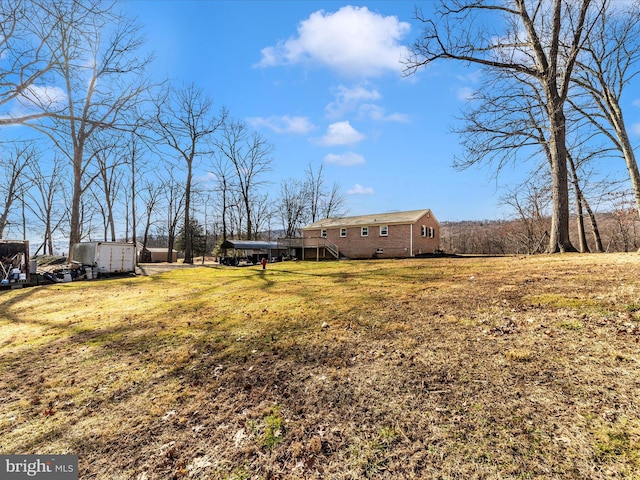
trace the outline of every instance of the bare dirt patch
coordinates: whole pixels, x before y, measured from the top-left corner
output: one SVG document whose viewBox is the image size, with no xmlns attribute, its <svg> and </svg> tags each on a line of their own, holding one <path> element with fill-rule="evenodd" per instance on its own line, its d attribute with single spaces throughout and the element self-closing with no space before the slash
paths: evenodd
<svg viewBox="0 0 640 480">
<path fill-rule="evenodd" d="M 49 286 L 0 293 L 0 453 L 78 453 L 82 479 L 415 478 L 560 478 L 564 479 L 635 478 L 640 474 L 640 420 L 637 396 L 640 379 L 640 257 L 634 254 L 617 254 L 318 263 L 285 263 L 253 268 L 201 267 L 139 277 Z"/>
</svg>

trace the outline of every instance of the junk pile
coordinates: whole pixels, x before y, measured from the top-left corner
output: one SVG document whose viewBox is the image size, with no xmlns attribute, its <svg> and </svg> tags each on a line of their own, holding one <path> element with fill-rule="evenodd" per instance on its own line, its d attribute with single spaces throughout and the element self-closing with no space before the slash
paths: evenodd
<svg viewBox="0 0 640 480">
<path fill-rule="evenodd" d="M 80 267 L 82 266 L 66 264 L 66 257 L 61 257 L 62 264 L 52 263 L 48 265 L 39 265 L 39 271 L 44 280 L 50 283 L 65 283 L 77 280 L 92 279 L 91 275 L 86 274 L 85 270 Z"/>
<path fill-rule="evenodd" d="M 4 255 L 0 257 L 0 284 L 22 283 L 26 283 L 27 281 L 28 260 L 24 252 L 19 252 L 12 255 Z"/>
<path fill-rule="evenodd" d="M 137 255 L 135 244 L 112 242 L 92 242 L 78 243 L 73 245 L 70 258 L 46 256 L 30 258 L 28 241 L 20 240 L 8 240 L 0 239 L 0 288 L 19 288 L 30 285 L 39 285 L 43 283 L 59 283 L 108 277 L 112 275 L 135 274 Z"/>
<path fill-rule="evenodd" d="M 135 244 L 120 242 L 81 242 L 73 245 L 70 251 L 70 256 L 65 264 L 48 267 L 40 266 L 44 279 L 52 283 L 68 282 L 80 280 L 90 280 L 100 278 L 107 278 L 112 275 L 120 275 L 130 273 L 135 274 L 137 253 Z"/>
</svg>

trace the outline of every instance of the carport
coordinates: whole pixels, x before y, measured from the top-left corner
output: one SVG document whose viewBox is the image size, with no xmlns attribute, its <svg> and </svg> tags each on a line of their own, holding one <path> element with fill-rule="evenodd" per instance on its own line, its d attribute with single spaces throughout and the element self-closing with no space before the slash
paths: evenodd
<svg viewBox="0 0 640 480">
<path fill-rule="evenodd" d="M 270 262 L 285 254 L 287 249 L 278 247 L 278 242 L 264 241 L 240 240 L 227 240 L 220 245 L 223 250 L 234 250 L 234 255 L 231 257 L 235 260 L 234 264 L 238 265 L 237 261 L 241 258 L 245 258 L 253 264 L 259 264 L 262 258 L 266 258 Z"/>
</svg>

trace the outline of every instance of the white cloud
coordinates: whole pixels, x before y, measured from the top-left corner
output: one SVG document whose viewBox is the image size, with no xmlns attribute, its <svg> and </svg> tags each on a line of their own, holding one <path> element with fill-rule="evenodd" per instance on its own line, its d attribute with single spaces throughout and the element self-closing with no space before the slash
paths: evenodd
<svg viewBox="0 0 640 480">
<path fill-rule="evenodd" d="M 368 88 L 364 85 L 360 85 L 350 88 L 342 85 L 338 87 L 338 92 L 337 97 L 344 103 L 354 103 L 364 101 L 371 101 L 378 100 L 382 98 L 381 94 L 374 88 Z"/>
<path fill-rule="evenodd" d="M 324 161 L 329 164 L 332 164 L 340 166 L 350 166 L 361 165 L 365 164 L 365 160 L 363 156 L 359 154 L 352 152 L 348 152 L 343 154 L 329 154 L 325 156 Z"/>
<path fill-rule="evenodd" d="M 198 180 L 205 185 L 211 188 L 218 182 L 218 179 L 217 175 L 213 172 L 206 172 L 199 176 Z"/>
<path fill-rule="evenodd" d="M 409 122 L 409 116 L 405 114 L 398 113 L 390 114 L 386 114 L 385 109 L 379 105 L 371 104 L 363 104 L 359 110 L 362 116 L 369 118 L 376 121 L 407 123 Z"/>
<path fill-rule="evenodd" d="M 632 102 L 632 105 L 636 107 L 640 107 L 640 99 L 637 99 Z"/>
<path fill-rule="evenodd" d="M 17 119 L 40 112 L 44 110 L 53 111 L 58 108 L 62 108 L 66 102 L 67 96 L 61 88 L 53 86 L 39 86 L 31 85 L 23 90 L 10 104 L 10 111 L 5 115 L 0 116 L 4 119 Z M 18 122 L 15 126 L 19 126 Z"/>
<path fill-rule="evenodd" d="M 332 118 L 337 118 L 355 110 L 363 102 L 368 102 L 380 100 L 382 98 L 380 94 L 376 89 L 370 88 L 364 85 L 360 85 L 350 88 L 340 84 L 337 90 L 335 101 L 326 106 L 327 114 Z"/>
<path fill-rule="evenodd" d="M 468 72 L 463 75 L 461 74 L 456 75 L 457 80 L 463 83 L 467 83 L 476 84 L 480 83 L 485 75 L 485 73 L 480 69 L 474 71 Z"/>
<path fill-rule="evenodd" d="M 465 101 L 471 101 L 477 89 L 477 87 L 483 79 L 484 73 L 482 70 L 475 70 L 462 75 L 457 75 L 455 77 L 462 86 L 456 86 L 456 96 L 458 100 Z"/>
<path fill-rule="evenodd" d="M 457 94 L 457 98 L 460 100 L 464 101 L 468 101 L 472 100 L 474 95 L 475 91 L 473 88 L 469 87 L 462 87 L 458 89 Z"/>
<path fill-rule="evenodd" d="M 39 86 L 31 85 L 23 91 L 21 96 L 17 98 L 18 102 L 25 107 L 39 106 L 43 105 L 49 107 L 58 105 L 65 101 L 67 97 L 65 93 L 61 88 L 53 86 Z"/>
<path fill-rule="evenodd" d="M 351 189 L 347 190 L 346 194 L 353 195 L 372 195 L 375 193 L 373 188 L 371 187 L 363 187 L 363 186 L 359 184 L 355 184 Z"/>
<path fill-rule="evenodd" d="M 315 128 L 311 121 L 306 117 L 296 116 L 292 117 L 287 115 L 282 116 L 271 116 L 266 118 L 262 117 L 251 117 L 246 120 L 254 127 L 265 127 L 270 129 L 277 133 L 307 134 Z"/>
<path fill-rule="evenodd" d="M 384 16 L 370 11 L 367 7 L 346 6 L 331 14 L 321 10 L 314 13 L 300 23 L 297 30 L 297 36 L 262 50 L 262 58 L 258 66 L 264 67 L 305 63 L 313 65 L 322 65 L 346 76 L 369 77 L 382 75 L 387 72 L 400 72 L 402 68 L 400 61 L 408 55 L 408 49 L 399 43 L 410 30 L 410 23 L 400 21 L 394 16 Z"/>
<path fill-rule="evenodd" d="M 364 118 L 376 121 L 408 122 L 408 116 L 403 114 L 386 114 L 384 108 L 376 103 L 371 103 L 381 100 L 382 96 L 378 90 L 366 84 L 361 84 L 353 87 L 349 87 L 342 85 L 338 87 L 335 101 L 327 105 L 326 110 L 329 118 L 339 118 L 354 112 L 362 119 Z"/>
<path fill-rule="evenodd" d="M 636 123 L 632 125 L 632 132 L 636 135 L 640 136 L 640 123 Z"/>
<path fill-rule="evenodd" d="M 348 145 L 356 144 L 365 138 L 365 136 L 353 128 L 348 121 L 332 123 L 327 129 L 327 133 L 320 139 L 319 143 L 325 146 Z"/>
</svg>

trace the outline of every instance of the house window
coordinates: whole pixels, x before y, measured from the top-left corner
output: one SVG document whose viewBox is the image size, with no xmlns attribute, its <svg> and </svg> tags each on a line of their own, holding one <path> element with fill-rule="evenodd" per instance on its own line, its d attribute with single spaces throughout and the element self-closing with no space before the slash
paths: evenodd
<svg viewBox="0 0 640 480">
<path fill-rule="evenodd" d="M 327 236 L 327 231 L 326 229 L 322 229 L 320 234 L 322 238 L 326 238 Z"/>
<path fill-rule="evenodd" d="M 428 227 L 422 224 L 421 229 L 421 233 L 422 237 L 434 238 L 435 236 L 435 229 L 432 227 Z"/>
<path fill-rule="evenodd" d="M 343 226 L 340 230 L 340 237 L 346 237 L 347 235 L 347 229 L 344 227 Z"/>
<path fill-rule="evenodd" d="M 388 236 L 388 226 L 384 225 L 386 226 L 380 226 L 380 236 Z"/>
<path fill-rule="evenodd" d="M 365 237 L 368 236 L 368 227 L 361 227 L 361 236 Z"/>
</svg>

